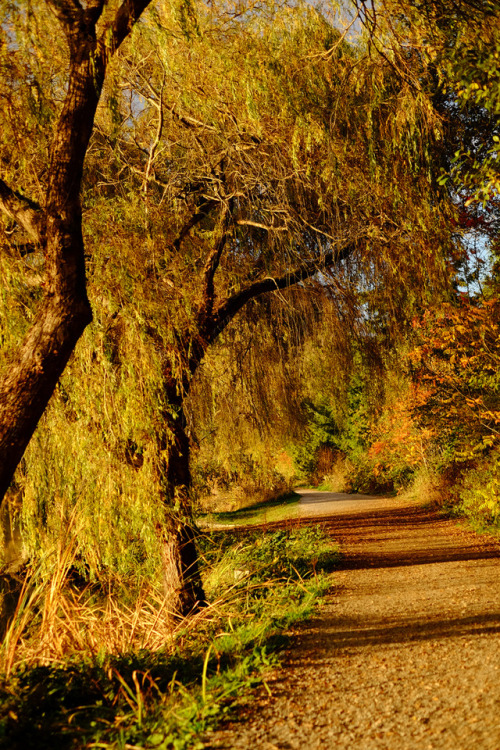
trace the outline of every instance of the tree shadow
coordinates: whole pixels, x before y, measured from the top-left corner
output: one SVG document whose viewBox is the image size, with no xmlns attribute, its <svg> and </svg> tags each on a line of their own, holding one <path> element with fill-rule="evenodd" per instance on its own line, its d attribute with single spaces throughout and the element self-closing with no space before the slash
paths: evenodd
<svg viewBox="0 0 500 750">
<path fill-rule="evenodd" d="M 280 507 L 297 504 L 300 500 L 300 496 L 294 492 L 290 492 L 271 499 L 251 504 L 237 510 L 206 514 L 206 516 L 210 516 L 212 520 L 218 523 L 225 523 L 246 522 L 250 523 L 265 511 Z"/>
<path fill-rule="evenodd" d="M 303 522 L 319 524 L 340 543 L 342 548 L 346 549 L 342 556 L 339 568 L 345 570 L 385 568 L 473 560 L 500 559 L 500 539 L 488 535 L 480 536 L 471 531 L 461 530 L 449 520 L 426 507 L 398 508 L 362 513 L 321 516 Z"/>
<path fill-rule="evenodd" d="M 322 642 L 315 644 L 315 652 L 322 652 L 317 664 L 322 663 L 325 653 L 335 649 L 361 648 L 384 644 L 400 644 L 415 643 L 447 638 L 469 637 L 500 633 L 500 612 L 448 619 L 414 620 L 407 618 L 398 619 L 397 623 L 374 620 L 372 626 L 366 627 L 366 622 L 360 627 L 360 622 L 356 620 L 322 617 L 321 628 L 324 634 Z M 313 658 L 308 664 L 313 664 L 317 661 Z M 339 625 L 344 626 L 340 630 Z"/>
</svg>

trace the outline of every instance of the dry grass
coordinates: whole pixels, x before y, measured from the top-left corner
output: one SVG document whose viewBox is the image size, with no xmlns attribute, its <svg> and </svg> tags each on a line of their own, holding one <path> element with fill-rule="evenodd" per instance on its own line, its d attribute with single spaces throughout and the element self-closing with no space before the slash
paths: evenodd
<svg viewBox="0 0 500 750">
<path fill-rule="evenodd" d="M 408 488 L 401 493 L 399 493 L 402 498 L 418 502 L 425 505 L 441 505 L 444 492 L 443 479 L 436 473 L 423 467 L 415 473 L 412 483 Z"/>
<path fill-rule="evenodd" d="M 168 600 L 145 581 L 136 592 L 133 605 L 127 605 L 119 594 L 102 590 L 102 586 L 90 585 L 81 590 L 72 582 L 75 560 L 79 549 L 75 538 L 60 546 L 49 569 L 46 560 L 27 573 L 14 615 L 7 629 L 0 651 L 0 670 L 8 677 L 14 666 L 22 664 L 27 666 L 64 664 L 70 656 L 97 657 L 104 650 L 109 654 L 122 654 L 143 649 L 154 651 L 165 648 L 172 644 L 179 629 L 179 620 L 168 608 Z M 210 616 L 205 610 L 204 616 Z"/>
<path fill-rule="evenodd" d="M 99 660 L 100 656 L 118 656 L 143 651 L 168 653 L 190 636 L 220 619 L 221 614 L 239 594 L 236 584 L 227 587 L 223 595 L 187 619 L 181 618 L 169 609 L 169 598 L 146 581 L 134 589 L 133 604 L 124 603 L 123 586 L 115 593 L 110 589 L 104 592 L 102 585 L 87 585 L 82 591 L 73 583 L 74 565 L 78 552 L 77 539 L 71 538 L 54 553 L 54 560 L 49 570 L 46 560 L 26 575 L 15 612 L 0 646 L 0 671 L 7 679 L 15 667 L 55 666 L 63 665 L 73 658 Z"/>
<path fill-rule="evenodd" d="M 348 475 L 352 468 L 348 460 L 344 458 L 338 458 L 319 484 L 319 488 L 332 492 L 345 492 L 348 485 Z"/>
<path fill-rule="evenodd" d="M 0 648 L 0 671 L 8 678 L 15 666 L 63 665 L 70 658 L 98 658 L 100 654 L 123 655 L 144 650 L 167 652 L 190 634 L 217 617 L 220 609 L 232 597 L 229 590 L 224 601 L 217 600 L 188 619 L 181 619 L 167 609 L 167 599 L 147 584 L 143 585 L 132 607 L 128 606 L 111 592 L 96 602 L 90 587 L 81 592 L 76 591 L 68 578 L 68 570 L 60 569 L 51 580 L 36 581 L 37 572 L 27 575 L 16 611 Z"/>
</svg>

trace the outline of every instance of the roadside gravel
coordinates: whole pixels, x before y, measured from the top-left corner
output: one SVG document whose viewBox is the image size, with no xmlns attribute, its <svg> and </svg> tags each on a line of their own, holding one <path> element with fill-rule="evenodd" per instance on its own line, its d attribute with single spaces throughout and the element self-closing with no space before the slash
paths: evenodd
<svg viewBox="0 0 500 750">
<path fill-rule="evenodd" d="M 500 541 L 475 534 L 425 508 L 393 498 L 359 498 L 321 493 L 316 499 L 308 492 L 302 503 L 303 523 L 320 523 L 340 543 L 343 553 L 342 569 L 335 574 L 333 589 L 316 617 L 295 630 L 282 667 L 267 681 L 272 695 L 263 689 L 240 713 L 238 719 L 206 737 L 205 748 L 281 750 L 319 750 L 325 748 L 365 750 L 500 750 Z"/>
</svg>

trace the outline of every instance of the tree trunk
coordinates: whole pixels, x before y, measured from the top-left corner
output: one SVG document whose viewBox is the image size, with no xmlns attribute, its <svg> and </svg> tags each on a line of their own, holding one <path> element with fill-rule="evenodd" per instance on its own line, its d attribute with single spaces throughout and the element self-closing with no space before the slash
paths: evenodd
<svg viewBox="0 0 500 750">
<path fill-rule="evenodd" d="M 36 322 L 29 332 L 15 361 L 6 373 L 0 387 L 0 499 L 4 496 L 12 480 L 15 470 L 48 403 L 58 381 L 80 336 L 92 317 L 89 303 L 85 296 L 64 301 L 54 298 L 47 300 L 39 314 Z"/>
<path fill-rule="evenodd" d="M 33 324 L 8 368 L 0 380 L 0 498 L 3 499 L 19 462 L 48 403 L 57 383 L 80 336 L 93 317 L 86 291 L 84 249 L 80 200 L 80 191 L 84 161 L 104 76 L 104 66 L 96 64 L 95 51 L 96 43 L 90 32 L 87 39 L 74 31 L 73 35 L 68 36 L 70 47 L 70 66 L 68 89 L 51 147 L 46 204 L 40 211 L 38 242 L 45 255 L 45 298 Z"/>
<path fill-rule="evenodd" d="M 15 470 L 79 338 L 92 318 L 86 287 L 80 194 L 84 163 L 109 58 L 117 50 L 151 0 L 129 0 L 119 5 L 114 18 L 107 23 L 97 39 L 96 26 L 106 4 L 100 0 L 82 5 L 71 0 L 59 0 L 50 4 L 65 33 L 69 50 L 69 70 L 66 93 L 51 145 L 45 206 L 39 208 L 0 181 L 0 209 L 23 227 L 44 252 L 46 268 L 45 299 L 33 325 L 7 369 L 0 378 L 0 504 L 14 475 Z"/>
<path fill-rule="evenodd" d="M 160 443 L 160 456 L 165 457 L 160 459 L 160 480 L 168 519 L 162 542 L 163 548 L 164 581 L 165 593 L 171 601 L 171 609 L 183 617 L 205 605 L 206 601 L 201 580 L 195 541 L 195 533 L 190 495 L 192 482 L 190 468 L 190 444 L 186 431 L 182 396 L 178 394 L 175 384 L 170 380 L 165 389 L 168 401 L 169 411 L 162 414 L 166 429 Z"/>
<path fill-rule="evenodd" d="M 195 612 L 201 607 L 207 605 L 198 565 L 198 560 L 193 529 L 189 522 L 176 521 L 175 524 L 170 524 L 161 536 L 163 568 L 163 584 L 170 611 L 175 615 L 184 617 Z"/>
</svg>

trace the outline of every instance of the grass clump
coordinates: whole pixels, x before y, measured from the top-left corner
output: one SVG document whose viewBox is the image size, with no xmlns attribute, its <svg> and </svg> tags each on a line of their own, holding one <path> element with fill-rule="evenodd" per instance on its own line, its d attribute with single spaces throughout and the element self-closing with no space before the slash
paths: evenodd
<svg viewBox="0 0 500 750">
<path fill-rule="evenodd" d="M 79 591 L 71 581 L 70 553 L 60 562 L 60 575 L 41 581 L 32 572 L 1 649 L 0 710 L 0 747 L 12 749 L 84 748 L 153 748 L 181 750 L 203 748 L 202 735 L 219 721 L 251 687 L 265 679 L 266 671 L 277 663 L 277 652 L 283 643 L 282 631 L 311 612 L 317 599 L 329 586 L 328 572 L 334 567 L 339 555 L 333 543 L 316 526 L 273 530 L 242 530 L 204 534 L 199 541 L 204 567 L 204 583 L 211 604 L 190 618 L 178 622 L 166 610 L 159 592 L 145 585 L 134 606 L 115 591 L 97 592 L 96 586 Z"/>
</svg>

